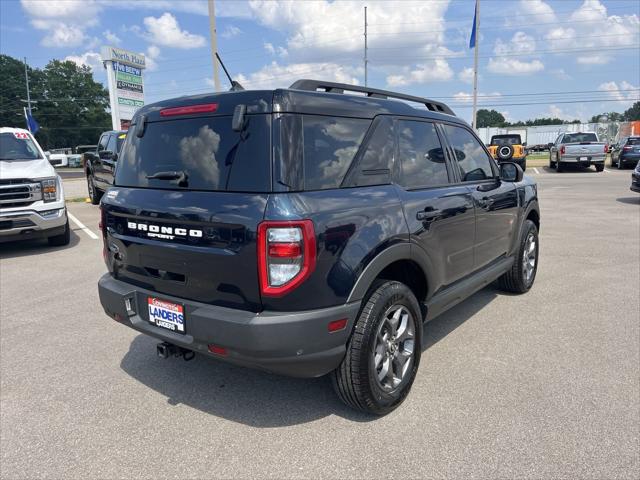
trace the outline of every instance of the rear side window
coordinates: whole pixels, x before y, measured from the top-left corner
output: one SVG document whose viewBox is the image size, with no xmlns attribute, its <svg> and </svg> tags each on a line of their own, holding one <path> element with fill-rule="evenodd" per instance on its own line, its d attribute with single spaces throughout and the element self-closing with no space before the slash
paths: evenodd
<svg viewBox="0 0 640 480">
<path fill-rule="evenodd" d="M 128 135 L 123 146 L 118 166 L 115 183 L 120 186 L 165 189 L 182 189 L 216 191 L 261 192 L 270 191 L 270 115 L 249 115 L 246 129 L 241 133 L 232 130 L 230 116 L 179 119 L 147 123 L 144 136 Z M 180 186 L 176 180 L 150 179 L 146 177 L 159 172 L 184 172 L 187 178 L 187 185 Z"/>
<path fill-rule="evenodd" d="M 463 128 L 451 125 L 445 124 L 443 126 L 447 137 L 454 151 L 459 169 L 462 181 L 478 181 L 493 178 L 494 174 L 491 165 L 491 160 L 481 144 L 472 133 Z"/>
<path fill-rule="evenodd" d="M 398 153 L 401 170 L 401 178 L 400 183 L 405 187 L 410 188 L 429 187 L 448 183 L 448 177 L 444 153 L 434 125 L 426 122 L 399 120 L 397 124 L 398 136 Z"/>
<path fill-rule="evenodd" d="M 317 116 L 304 115 L 302 119 L 303 125 L 304 184 L 304 190 L 316 190 L 336 188 L 340 186 L 351 163 L 356 154 L 370 123 L 368 120 Z"/>
<path fill-rule="evenodd" d="M 357 168 L 350 175 L 349 186 L 367 186 L 387 184 L 391 182 L 391 168 L 395 149 L 394 128 L 393 120 L 388 117 L 383 117 L 374 130 L 368 137 L 368 141 L 358 161 Z"/>
</svg>

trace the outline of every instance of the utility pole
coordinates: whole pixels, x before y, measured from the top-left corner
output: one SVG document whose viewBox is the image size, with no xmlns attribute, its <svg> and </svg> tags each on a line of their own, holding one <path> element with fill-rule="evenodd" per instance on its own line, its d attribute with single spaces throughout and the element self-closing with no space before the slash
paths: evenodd
<svg viewBox="0 0 640 480">
<path fill-rule="evenodd" d="M 478 0 L 476 2 L 476 8 L 474 17 L 475 21 L 475 38 L 474 61 L 474 75 L 473 96 L 473 100 L 472 127 L 475 131 L 477 124 L 477 88 L 478 66 L 479 33 L 480 19 L 480 1 Z"/>
<path fill-rule="evenodd" d="M 30 115 L 32 113 L 31 106 L 30 94 L 29 81 L 28 74 L 26 57 L 24 57 L 25 76 L 26 84 L 27 97 L 28 111 Z"/>
<path fill-rule="evenodd" d="M 219 67 L 218 62 L 216 58 L 217 48 L 217 36 L 215 15 L 215 11 L 214 0 L 208 0 L 209 25 L 210 27 L 211 49 L 212 59 L 213 63 L 214 79 L 214 87 L 216 92 L 220 92 L 221 88 L 219 76 Z"/>
<path fill-rule="evenodd" d="M 367 5 L 364 8 L 364 81 L 365 87 L 368 86 L 368 55 L 367 34 L 367 26 L 368 28 L 367 19 Z"/>
</svg>

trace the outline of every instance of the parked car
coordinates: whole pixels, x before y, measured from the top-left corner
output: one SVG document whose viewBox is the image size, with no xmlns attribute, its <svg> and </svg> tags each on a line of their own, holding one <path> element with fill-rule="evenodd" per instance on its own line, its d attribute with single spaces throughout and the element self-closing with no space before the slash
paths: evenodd
<svg viewBox="0 0 640 480">
<path fill-rule="evenodd" d="M 611 160 L 612 166 L 617 166 L 618 169 L 622 169 L 629 164 L 636 165 L 640 159 L 640 136 L 633 136 L 621 138 L 619 142 L 615 143 L 611 146 Z"/>
<path fill-rule="evenodd" d="M 630 190 L 640 193 L 640 161 L 639 161 L 636 166 L 633 172 L 632 173 L 632 181 L 631 185 Z"/>
<path fill-rule="evenodd" d="M 47 153 L 47 158 L 50 164 L 56 168 L 61 167 L 68 167 L 68 157 L 66 153 L 58 152 L 53 150 L 48 152 Z"/>
<path fill-rule="evenodd" d="M 517 163 L 521 167 L 523 171 L 526 170 L 526 159 L 527 153 L 525 149 L 527 143 L 522 143 L 520 134 L 503 134 L 501 135 L 493 135 L 488 148 L 493 158 L 499 162 L 510 161 Z"/>
<path fill-rule="evenodd" d="M 563 133 L 559 135 L 554 143 L 550 148 L 549 163 L 549 168 L 555 168 L 559 173 L 566 164 L 576 165 L 586 167 L 593 165 L 599 173 L 603 171 L 608 148 L 607 144 L 599 141 L 596 133 L 592 132 L 580 132 L 576 133 Z"/>
<path fill-rule="evenodd" d="M 50 245 L 57 246 L 67 245 L 70 240 L 70 230 L 66 211 L 62 181 L 48 161 L 40 146 L 29 131 L 17 128 L 1 127 L 0 132 L 0 243 L 38 238 L 47 238 Z"/>
<path fill-rule="evenodd" d="M 101 134 L 98 144 L 93 152 L 84 151 L 84 168 L 86 176 L 89 196 L 92 204 L 97 205 L 105 191 L 112 185 L 119 152 L 126 136 L 126 131 L 108 131 Z"/>
<path fill-rule="evenodd" d="M 540 219 L 536 184 L 513 162 L 496 163 L 472 129 L 442 102 L 347 84 L 300 80 L 287 89 L 230 92 L 178 98 L 144 106 L 135 115 L 119 158 L 114 184 L 100 202 L 104 257 L 108 271 L 99 281 L 99 297 L 106 314 L 122 324 L 158 339 L 157 355 L 193 357 L 194 352 L 237 364 L 303 378 L 330 374 L 335 390 L 345 403 L 366 412 L 383 415 L 397 407 L 408 394 L 420 363 L 423 324 L 496 279 L 505 291 L 527 293 L 536 276 Z"/>
</svg>

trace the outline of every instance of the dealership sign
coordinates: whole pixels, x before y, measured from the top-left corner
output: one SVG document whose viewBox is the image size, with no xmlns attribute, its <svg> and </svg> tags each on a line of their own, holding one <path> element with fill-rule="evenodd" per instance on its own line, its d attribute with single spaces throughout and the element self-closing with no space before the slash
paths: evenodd
<svg viewBox="0 0 640 480">
<path fill-rule="evenodd" d="M 127 129 L 133 116 L 137 110 L 144 105 L 143 69 L 145 68 L 145 56 L 140 54 L 113 47 L 102 47 L 101 57 L 107 71 L 108 84 L 112 119 L 113 130 Z"/>
</svg>

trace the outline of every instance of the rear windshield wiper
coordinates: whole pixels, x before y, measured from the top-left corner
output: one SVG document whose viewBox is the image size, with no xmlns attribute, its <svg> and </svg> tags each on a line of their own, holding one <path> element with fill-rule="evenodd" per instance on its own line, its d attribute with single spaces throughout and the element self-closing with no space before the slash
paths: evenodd
<svg viewBox="0 0 640 480">
<path fill-rule="evenodd" d="M 178 180 L 178 185 L 186 187 L 188 184 L 188 177 L 185 171 L 161 171 L 155 173 L 151 175 L 146 175 L 146 179 L 169 180 Z"/>
</svg>

